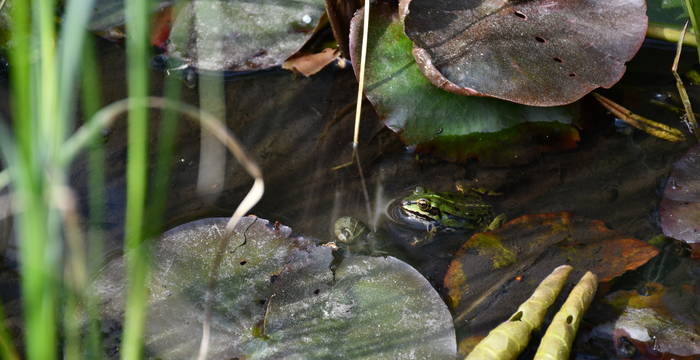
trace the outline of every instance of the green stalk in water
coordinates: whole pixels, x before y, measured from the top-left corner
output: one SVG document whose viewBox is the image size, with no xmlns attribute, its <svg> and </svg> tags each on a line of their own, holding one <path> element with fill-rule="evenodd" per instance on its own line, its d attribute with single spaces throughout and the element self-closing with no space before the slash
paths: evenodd
<svg viewBox="0 0 700 360">
<path fill-rule="evenodd" d="M 102 264 L 104 240 L 101 227 L 102 222 L 105 217 L 105 196 L 104 192 L 105 182 L 105 153 L 101 137 L 96 137 L 90 146 L 88 157 L 89 176 L 88 183 L 89 222 L 88 226 L 88 244 L 89 252 L 87 268 L 90 275 L 96 274 Z M 86 42 L 84 49 L 82 80 L 82 106 L 85 119 L 92 119 L 93 115 L 100 110 L 102 98 L 98 74 L 98 65 L 93 42 Z M 87 349 L 88 357 L 92 359 L 99 359 L 102 355 L 99 302 L 95 297 L 88 293 L 85 297 L 88 320 L 88 328 Z"/>
<path fill-rule="evenodd" d="M 16 1 L 11 8 L 11 23 L 12 48 L 10 52 L 12 104 L 16 149 L 7 137 L 3 137 L 3 148 L 12 177 L 15 204 L 22 211 L 16 215 L 17 235 L 20 251 L 22 297 L 25 323 L 25 346 L 27 359 L 55 359 L 57 352 L 56 329 L 56 281 L 59 238 L 59 232 L 51 233 L 48 226 L 54 227 L 59 223 L 51 221 L 46 196 L 45 165 L 51 166 L 45 143 L 56 143 L 56 138 L 51 134 L 49 139 L 43 139 L 53 125 L 47 119 L 55 107 L 55 59 L 53 55 L 55 36 L 52 28 L 53 22 L 47 24 L 48 13 L 53 13 L 53 1 Z M 48 56 L 39 60 L 33 60 L 32 44 L 38 40 L 41 56 Z M 36 16 L 33 20 L 38 33 L 31 37 L 30 4 Z"/>
<path fill-rule="evenodd" d="M 125 255 L 127 286 L 127 298 L 125 308 L 124 333 L 120 355 L 122 359 L 138 359 L 142 357 L 142 352 L 148 292 L 146 285 L 148 270 L 148 260 L 147 247 L 141 246 L 144 240 L 144 214 L 146 183 L 148 126 L 148 110 L 144 105 L 130 109 L 128 119 L 127 197 L 125 232 Z M 128 93 L 130 99 L 145 99 L 148 94 L 148 43 L 147 39 L 149 19 L 149 2 L 141 0 L 125 0 L 125 10 L 127 35 L 128 81 Z"/>
<path fill-rule="evenodd" d="M 692 29 L 700 29 L 700 0 L 685 0 L 685 7 L 692 25 Z M 700 61 L 700 52 L 698 52 L 698 58 Z"/>
</svg>

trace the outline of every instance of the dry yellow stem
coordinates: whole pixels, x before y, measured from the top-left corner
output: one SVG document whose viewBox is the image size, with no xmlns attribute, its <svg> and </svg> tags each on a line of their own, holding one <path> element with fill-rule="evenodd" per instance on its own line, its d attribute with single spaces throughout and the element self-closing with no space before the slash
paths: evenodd
<svg viewBox="0 0 700 360">
<path fill-rule="evenodd" d="M 534 357 L 534 360 L 564 360 L 568 359 L 572 344 L 582 317 L 592 300 L 597 290 L 597 276 L 589 271 L 582 278 L 572 291 L 560 310 L 555 316 L 547 330 Z"/>
<path fill-rule="evenodd" d="M 649 119 L 639 115 L 635 114 L 626 108 L 599 94 L 593 92 L 593 96 L 608 110 L 615 116 L 623 121 L 627 124 L 645 132 L 651 135 L 668 141 L 675 142 L 685 141 L 685 137 L 681 131 L 677 129 Z"/>
<path fill-rule="evenodd" d="M 473 350 L 465 359 L 469 360 L 504 360 L 515 359 L 526 346 L 529 341 L 531 332 L 539 327 L 542 323 L 547 310 L 556 299 L 572 269 L 570 265 L 563 265 L 558 267 L 540 283 L 528 300 L 521 304 L 515 313 L 511 316 L 509 320 L 501 324 L 491 331 Z"/>
<path fill-rule="evenodd" d="M 687 93 L 681 78 L 677 71 L 677 69 L 682 49 L 683 42 L 687 28 L 688 23 L 687 20 L 678 40 L 677 49 L 672 68 L 672 72 L 676 81 L 676 85 L 684 107 L 685 108 L 687 120 L 691 130 L 700 142 L 700 135 L 698 125 Z"/>
</svg>

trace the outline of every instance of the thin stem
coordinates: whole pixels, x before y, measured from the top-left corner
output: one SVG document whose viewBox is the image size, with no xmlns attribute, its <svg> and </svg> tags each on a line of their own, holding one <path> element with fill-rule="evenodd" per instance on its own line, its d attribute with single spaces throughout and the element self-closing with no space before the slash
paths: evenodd
<svg viewBox="0 0 700 360">
<path fill-rule="evenodd" d="M 681 27 L 673 25 L 664 24 L 649 22 L 647 30 L 647 36 L 649 37 L 667 41 L 670 42 L 677 43 L 681 36 Z M 694 32 L 690 32 L 685 35 L 683 42 L 684 45 L 693 46 L 697 47 L 697 43 L 696 38 Z"/>
<path fill-rule="evenodd" d="M 687 29 L 688 23 L 687 21 L 685 24 L 677 45 L 677 50 L 671 70 L 676 81 L 677 88 L 686 112 L 687 121 L 690 125 L 691 131 L 700 142 L 700 129 L 694 114 L 690 100 L 681 78 L 677 71 L 683 44 L 683 38 Z"/>
<path fill-rule="evenodd" d="M 363 27 L 363 37 L 361 51 L 360 66 L 359 81 L 356 105 L 355 120 L 353 144 L 355 148 L 359 143 L 359 139 L 360 121 L 361 117 L 364 87 L 365 67 L 367 49 L 368 35 L 368 31 L 370 12 L 370 0 L 365 0 Z"/>
<path fill-rule="evenodd" d="M 104 240 L 101 225 L 105 215 L 105 195 L 104 191 L 105 183 L 105 151 L 100 137 L 95 137 L 90 146 L 88 154 L 88 204 L 89 208 L 88 241 L 88 274 L 95 274 L 101 265 L 103 256 Z M 91 119 L 100 110 L 102 98 L 98 76 L 99 72 L 94 42 L 88 41 L 83 48 L 82 96 L 83 119 Z M 99 300 L 92 293 L 84 293 L 88 319 L 88 328 L 87 347 L 89 359 L 99 359 L 102 355 L 100 322 L 99 315 Z"/>
</svg>

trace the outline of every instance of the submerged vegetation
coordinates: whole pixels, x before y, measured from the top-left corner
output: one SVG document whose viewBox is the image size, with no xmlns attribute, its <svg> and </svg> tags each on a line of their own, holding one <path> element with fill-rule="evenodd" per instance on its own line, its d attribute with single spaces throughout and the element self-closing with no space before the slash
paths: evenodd
<svg viewBox="0 0 700 360">
<path fill-rule="evenodd" d="M 661 201 L 659 225 L 653 219 L 658 201 L 653 195 L 677 155 L 699 136 L 690 104 L 698 92 L 687 80 L 680 53 L 686 30 L 679 31 L 679 20 L 698 25 L 700 2 L 673 0 L 647 5 L 643 0 L 586 2 L 533 0 L 499 3 L 475 0 L 286 1 L 200 0 L 4 0 L 0 2 L 1 51 L 7 65 L 0 132 L 0 357 L 9 359 L 354 358 L 440 359 L 473 358 L 503 345 L 509 359 L 518 355 L 506 345 L 517 336 L 498 329 L 521 326 L 528 335 L 540 327 L 560 291 L 582 277 L 547 330 L 567 340 L 564 347 L 551 348 L 546 337 L 541 352 L 523 340 L 515 347 L 536 358 L 578 351 L 593 359 L 636 352 L 654 358 L 699 356 L 697 298 L 698 241 L 697 146 L 674 164 Z M 600 105 L 580 99 L 595 89 L 614 87 L 648 35 L 664 38 L 679 48 L 674 64 L 663 71 L 679 86 L 681 100 L 655 92 L 654 100 L 686 114 L 669 122 L 635 114 L 637 105 L 612 91 L 593 95 L 621 121 L 613 127 L 589 120 Z M 632 336 L 652 328 L 661 340 L 672 327 L 687 346 L 658 348 Z M 544 307 L 516 306 L 529 298 L 546 299 Z M 653 289 L 655 301 L 639 300 L 641 288 Z M 585 340 L 573 343 L 578 325 L 584 322 Z M 586 324 L 583 314 L 589 305 L 597 309 Z M 619 324 L 595 317 L 613 313 Z M 660 231 L 670 238 L 649 244 Z M 482 345 L 475 344 L 503 320 Z M 424 186 L 437 192 L 406 192 Z M 547 153 L 562 157 L 535 162 Z M 592 299 L 600 282 L 600 301 Z M 630 167 L 647 173 L 629 174 Z"/>
</svg>

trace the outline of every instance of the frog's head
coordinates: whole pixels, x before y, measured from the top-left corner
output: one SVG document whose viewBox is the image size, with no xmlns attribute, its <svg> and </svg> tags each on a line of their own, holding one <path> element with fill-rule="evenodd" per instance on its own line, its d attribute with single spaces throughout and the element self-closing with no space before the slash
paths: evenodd
<svg viewBox="0 0 700 360">
<path fill-rule="evenodd" d="M 403 213 L 407 216 L 424 221 L 439 221 L 441 214 L 439 196 L 436 196 L 437 194 L 427 191 L 421 187 L 417 187 L 413 193 L 402 199 L 400 207 Z"/>
</svg>

